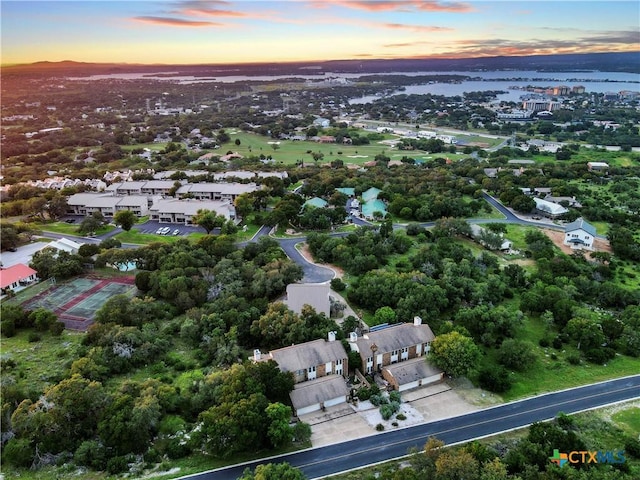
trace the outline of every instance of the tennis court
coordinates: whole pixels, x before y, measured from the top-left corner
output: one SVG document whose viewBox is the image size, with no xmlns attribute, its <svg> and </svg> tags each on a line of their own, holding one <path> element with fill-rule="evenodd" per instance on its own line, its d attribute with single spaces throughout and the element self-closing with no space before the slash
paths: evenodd
<svg viewBox="0 0 640 480">
<path fill-rule="evenodd" d="M 66 328 L 77 330 L 84 330 L 92 323 L 96 311 L 110 298 L 115 295 L 122 294 L 134 295 L 136 290 L 134 277 L 120 277 L 109 279 L 103 279 L 80 277 L 54 286 L 42 292 L 28 301 L 23 305 L 25 309 L 32 310 L 42 307 L 55 312 L 58 316 L 59 320 L 65 323 Z"/>
</svg>

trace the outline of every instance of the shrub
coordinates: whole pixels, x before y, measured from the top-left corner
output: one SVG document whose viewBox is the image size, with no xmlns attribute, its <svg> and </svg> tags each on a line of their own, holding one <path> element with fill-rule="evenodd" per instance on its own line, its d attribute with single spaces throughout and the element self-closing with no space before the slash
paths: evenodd
<svg viewBox="0 0 640 480">
<path fill-rule="evenodd" d="M 41 339 L 41 335 L 35 332 L 30 332 L 28 335 L 28 342 L 32 343 L 39 342 Z"/>
<path fill-rule="evenodd" d="M 579 365 L 580 363 L 580 356 L 576 353 L 572 353 L 566 356 L 566 358 L 568 363 L 572 365 Z"/>
<path fill-rule="evenodd" d="M 185 457 L 189 455 L 191 451 L 188 445 L 183 443 L 181 438 L 172 438 L 166 446 L 165 452 L 168 457 L 173 460 Z"/>
<path fill-rule="evenodd" d="M 536 356 L 529 343 L 517 340 L 507 339 L 502 344 L 498 352 L 498 362 L 507 367 L 516 370 L 523 370 L 532 364 L 536 360 Z"/>
<path fill-rule="evenodd" d="M 392 426 L 396 427 L 400 426 L 399 425 L 397 421 L 393 421 L 395 422 L 392 422 Z"/>
<path fill-rule="evenodd" d="M 406 420 L 407 417 L 402 413 L 398 413 L 400 414 L 396 415 L 396 419 L 399 420 Z"/>
<path fill-rule="evenodd" d="M 375 427 L 377 431 L 383 431 L 384 429 L 384 425 L 380 423 L 375 426 L 377 427 Z"/>
<path fill-rule="evenodd" d="M 624 442 L 625 452 L 632 457 L 640 459 L 640 440 L 636 438 L 632 437 L 627 437 Z"/>
<path fill-rule="evenodd" d="M 558 349 L 558 350 L 562 348 L 563 344 L 563 342 L 560 336 L 557 336 L 553 339 L 552 344 L 553 348 Z"/>
<path fill-rule="evenodd" d="M 2 456 L 3 463 L 11 464 L 17 467 L 22 467 L 27 468 L 31 466 L 35 452 L 28 439 L 21 439 L 13 438 L 3 447 Z"/>
<path fill-rule="evenodd" d="M 121 473 L 127 470 L 128 466 L 127 462 L 127 458 L 123 456 L 118 456 L 112 458 L 107 461 L 106 470 L 108 473 L 113 475 Z"/>
<path fill-rule="evenodd" d="M 386 420 L 390 419 L 398 410 L 399 412 L 400 404 L 397 402 L 389 402 L 391 403 L 383 404 L 380 408 L 380 412 L 383 419 Z"/>
<path fill-rule="evenodd" d="M 505 392 L 510 388 L 512 383 L 508 372 L 502 367 L 489 367 L 482 369 L 479 373 L 478 380 L 480 387 L 489 391 L 497 393 L 501 393 Z"/>
<path fill-rule="evenodd" d="M 372 404 L 372 405 L 376 406 L 376 407 L 381 405 L 382 401 L 382 397 L 379 395 L 371 395 L 369 399 L 369 400 Z"/>
<path fill-rule="evenodd" d="M 330 284 L 332 289 L 337 292 L 341 292 L 345 290 L 346 288 L 346 284 L 339 278 L 335 278 L 331 280 Z"/>
<path fill-rule="evenodd" d="M 113 237 L 112 237 L 105 240 L 100 243 L 100 248 L 106 250 L 114 248 L 119 248 L 123 245 L 122 244 L 119 240 Z"/>
<path fill-rule="evenodd" d="M 615 357 L 615 351 L 608 347 L 597 348 L 591 349 L 585 352 L 585 356 L 590 362 L 598 364 L 603 364 Z"/>
<path fill-rule="evenodd" d="M 396 402 L 400 403 L 401 399 L 401 394 L 399 391 L 393 390 L 395 391 L 390 392 L 389 396 L 389 400 L 392 402 Z"/>
<path fill-rule="evenodd" d="M 60 336 L 64 330 L 65 329 L 65 325 L 63 322 L 57 321 L 55 322 L 54 322 L 49 325 L 49 329 L 50 333 L 54 336 Z"/>
<path fill-rule="evenodd" d="M 89 440 L 81 443 L 79 447 L 76 450 L 74 456 L 74 461 L 79 465 L 86 466 L 96 470 L 104 470 L 106 466 L 106 448 L 97 441 Z"/>
<path fill-rule="evenodd" d="M 0 329 L 2 336 L 6 337 L 7 338 L 15 336 L 16 332 L 15 322 L 12 318 L 7 320 L 3 320 L 0 324 Z"/>
<path fill-rule="evenodd" d="M 144 460 L 148 463 L 153 464 L 160 462 L 162 458 L 160 454 L 155 448 L 151 447 L 143 456 Z"/>
<path fill-rule="evenodd" d="M 549 347 L 550 343 L 549 339 L 545 337 L 544 337 L 539 340 L 539 346 L 545 348 Z"/>
<path fill-rule="evenodd" d="M 309 441 L 312 433 L 310 425 L 306 423 L 302 422 L 297 422 L 293 428 L 293 435 L 294 441 L 301 443 L 305 443 Z"/>
</svg>

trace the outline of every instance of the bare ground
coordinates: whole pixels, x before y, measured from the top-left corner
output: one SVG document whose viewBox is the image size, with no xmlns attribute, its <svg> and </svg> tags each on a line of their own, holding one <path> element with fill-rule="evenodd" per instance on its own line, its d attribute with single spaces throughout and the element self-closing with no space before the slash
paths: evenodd
<svg viewBox="0 0 640 480">
<path fill-rule="evenodd" d="M 576 250 L 567 245 L 563 245 L 564 238 L 564 234 L 563 232 L 547 229 L 541 229 L 553 242 L 564 253 L 570 255 L 581 250 Z M 594 251 L 602 251 L 612 253 L 612 249 L 611 248 L 608 240 L 596 238 L 594 242 Z M 589 255 L 590 251 L 584 250 L 585 255 Z"/>
</svg>

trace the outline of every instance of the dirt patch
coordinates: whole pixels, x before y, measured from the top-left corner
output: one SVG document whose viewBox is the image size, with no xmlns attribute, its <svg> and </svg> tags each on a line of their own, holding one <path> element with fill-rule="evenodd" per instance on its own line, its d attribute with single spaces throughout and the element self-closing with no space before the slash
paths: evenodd
<svg viewBox="0 0 640 480">
<path fill-rule="evenodd" d="M 564 254 L 570 255 L 581 250 L 576 250 L 567 245 L 564 245 L 564 232 L 547 229 L 542 229 L 542 230 Z M 594 251 L 601 251 L 613 253 L 608 240 L 596 238 L 594 241 Z M 585 249 L 583 252 L 589 260 L 588 256 L 591 251 Z"/>
</svg>

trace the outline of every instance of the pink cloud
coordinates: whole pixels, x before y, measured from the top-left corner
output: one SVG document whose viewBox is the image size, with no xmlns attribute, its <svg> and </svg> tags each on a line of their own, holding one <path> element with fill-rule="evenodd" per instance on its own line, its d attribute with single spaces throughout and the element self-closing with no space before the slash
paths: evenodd
<svg viewBox="0 0 640 480">
<path fill-rule="evenodd" d="M 460 2 L 443 2 L 427 0 L 375 0 L 371 1 L 363 0 L 330 0 L 323 2 L 312 2 L 316 8 L 323 8 L 330 4 L 334 4 L 354 9 L 364 10 L 372 12 L 397 11 L 408 11 L 415 10 L 437 12 L 443 12 L 460 13 L 473 11 L 471 4 Z"/>
<path fill-rule="evenodd" d="M 166 17 L 148 16 L 133 17 L 134 21 L 156 25 L 172 26 L 177 27 L 222 27 L 224 24 L 214 22 L 185 20 L 183 19 Z"/>
<path fill-rule="evenodd" d="M 400 29 L 409 30 L 417 32 L 438 32 L 453 31 L 453 28 L 444 27 L 420 25 L 413 25 L 394 23 L 386 23 L 379 25 L 386 28 L 393 29 Z"/>
</svg>

